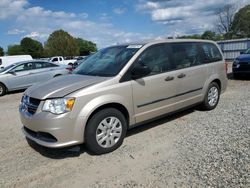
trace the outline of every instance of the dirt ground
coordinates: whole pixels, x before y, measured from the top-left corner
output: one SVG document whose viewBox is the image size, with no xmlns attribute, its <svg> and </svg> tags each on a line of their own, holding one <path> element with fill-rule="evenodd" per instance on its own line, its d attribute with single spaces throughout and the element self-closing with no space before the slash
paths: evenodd
<svg viewBox="0 0 250 188">
<path fill-rule="evenodd" d="M 229 83 L 227 91 L 222 95 L 218 106 L 215 110 L 207 112 L 201 111 L 194 108 L 185 111 L 130 130 L 121 147 L 115 151 L 106 155 L 94 156 L 89 153 L 83 145 L 62 149 L 49 149 L 33 144 L 28 144 L 21 131 L 21 123 L 19 119 L 18 106 L 23 92 L 12 93 L 0 98 L 0 187 L 72 187 L 178 187 L 250 187 L 250 80 L 233 80 L 229 74 Z"/>
</svg>

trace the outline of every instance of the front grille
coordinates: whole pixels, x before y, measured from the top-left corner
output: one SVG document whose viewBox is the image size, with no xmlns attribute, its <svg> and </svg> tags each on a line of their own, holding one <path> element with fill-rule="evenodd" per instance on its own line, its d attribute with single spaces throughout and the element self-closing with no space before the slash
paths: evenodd
<svg viewBox="0 0 250 188">
<path fill-rule="evenodd" d="M 26 95 L 24 97 L 23 95 L 22 102 L 22 110 L 24 110 L 31 114 L 31 115 L 35 114 L 40 103 L 40 100 L 35 98 L 30 97 Z"/>
</svg>

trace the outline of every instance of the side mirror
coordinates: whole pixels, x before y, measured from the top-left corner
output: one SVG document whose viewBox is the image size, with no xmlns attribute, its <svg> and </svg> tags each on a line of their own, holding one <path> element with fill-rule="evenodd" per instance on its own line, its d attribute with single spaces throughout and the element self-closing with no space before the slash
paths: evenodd
<svg viewBox="0 0 250 188">
<path fill-rule="evenodd" d="M 143 77 L 149 75 L 151 71 L 149 67 L 145 65 L 138 65 L 140 66 L 135 66 L 133 69 L 131 73 L 132 79 L 138 79 Z"/>
<path fill-rule="evenodd" d="M 16 74 L 15 70 L 11 70 L 6 73 L 8 73 L 13 75 L 17 75 Z"/>
<path fill-rule="evenodd" d="M 241 51 L 240 54 L 244 54 L 244 51 Z"/>
</svg>

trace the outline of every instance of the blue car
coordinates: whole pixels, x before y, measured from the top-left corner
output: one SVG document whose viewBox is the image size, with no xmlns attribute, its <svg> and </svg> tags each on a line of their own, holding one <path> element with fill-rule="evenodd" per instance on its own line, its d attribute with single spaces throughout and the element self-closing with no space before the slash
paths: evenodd
<svg viewBox="0 0 250 188">
<path fill-rule="evenodd" d="M 250 75 L 250 48 L 247 50 L 235 59 L 233 63 L 232 70 L 234 77 L 236 77 L 236 78 L 242 75 Z"/>
</svg>

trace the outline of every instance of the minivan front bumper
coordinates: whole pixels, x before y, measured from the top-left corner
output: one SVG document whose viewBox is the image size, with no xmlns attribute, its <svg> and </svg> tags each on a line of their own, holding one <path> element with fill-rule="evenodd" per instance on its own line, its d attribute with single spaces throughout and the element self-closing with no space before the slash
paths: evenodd
<svg viewBox="0 0 250 188">
<path fill-rule="evenodd" d="M 28 112 L 19 108 L 20 115 L 21 121 L 23 125 L 22 130 L 25 136 L 29 139 L 35 142 L 40 145 L 53 148 L 64 147 L 78 144 L 83 143 L 83 128 L 82 124 L 83 122 L 83 116 L 81 122 L 81 117 L 75 118 L 70 117 L 69 113 L 59 115 L 55 115 L 48 112 L 39 111 L 32 115 Z"/>
</svg>

